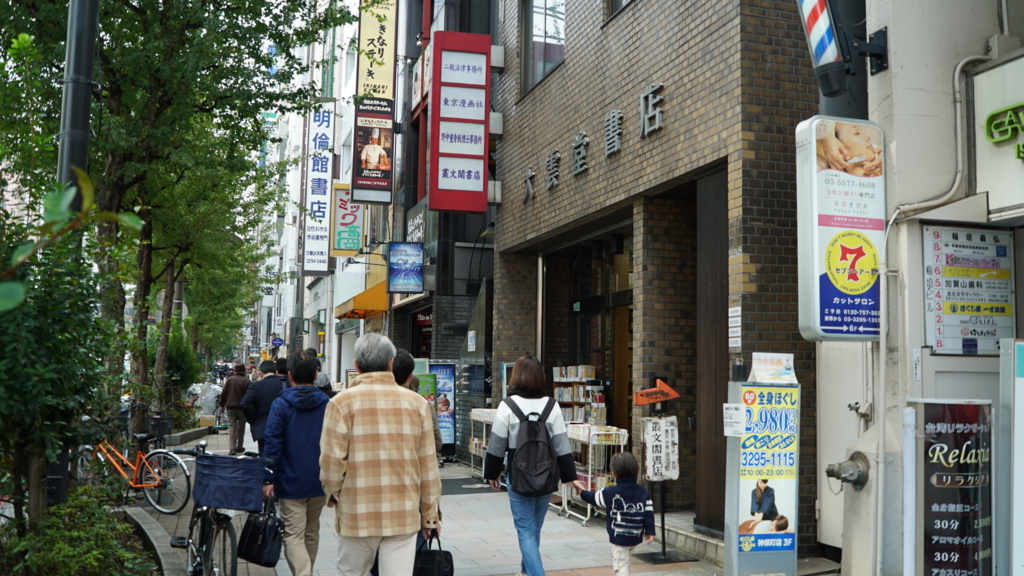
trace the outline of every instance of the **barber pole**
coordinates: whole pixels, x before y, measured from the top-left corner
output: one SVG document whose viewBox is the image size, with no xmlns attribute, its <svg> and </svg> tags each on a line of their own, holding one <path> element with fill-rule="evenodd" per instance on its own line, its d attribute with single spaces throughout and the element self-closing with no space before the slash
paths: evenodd
<svg viewBox="0 0 1024 576">
<path fill-rule="evenodd" d="M 837 43 L 836 34 L 831 19 L 830 11 L 826 0 L 799 0 L 799 6 L 810 46 L 814 68 L 833 62 L 842 60 L 842 56 Z"/>
</svg>

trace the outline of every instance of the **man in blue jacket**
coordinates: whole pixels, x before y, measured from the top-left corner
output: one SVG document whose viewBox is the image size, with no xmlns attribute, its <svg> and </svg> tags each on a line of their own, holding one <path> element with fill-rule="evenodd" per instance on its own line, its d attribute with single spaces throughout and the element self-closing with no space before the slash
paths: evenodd
<svg viewBox="0 0 1024 576">
<path fill-rule="evenodd" d="M 267 473 L 267 482 L 273 482 L 264 486 L 264 497 L 278 496 L 278 513 L 285 524 L 284 546 L 286 559 L 294 576 L 311 576 L 317 554 L 319 541 L 319 519 L 326 500 L 320 480 L 320 439 L 328 396 L 313 385 L 317 370 L 317 357 L 307 351 L 300 351 L 292 354 L 288 361 L 288 373 L 292 387 L 285 389 L 272 403 L 266 425 L 264 456 L 272 461 L 272 473 Z"/>
</svg>

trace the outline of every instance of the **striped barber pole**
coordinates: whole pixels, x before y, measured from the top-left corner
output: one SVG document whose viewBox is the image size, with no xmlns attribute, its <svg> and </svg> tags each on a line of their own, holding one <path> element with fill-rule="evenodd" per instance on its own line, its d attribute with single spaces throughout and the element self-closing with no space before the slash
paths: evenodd
<svg viewBox="0 0 1024 576">
<path fill-rule="evenodd" d="M 811 50 L 814 68 L 837 61 L 842 59 L 837 42 L 835 32 L 830 19 L 830 14 L 825 0 L 798 0 L 799 5 Z"/>
</svg>

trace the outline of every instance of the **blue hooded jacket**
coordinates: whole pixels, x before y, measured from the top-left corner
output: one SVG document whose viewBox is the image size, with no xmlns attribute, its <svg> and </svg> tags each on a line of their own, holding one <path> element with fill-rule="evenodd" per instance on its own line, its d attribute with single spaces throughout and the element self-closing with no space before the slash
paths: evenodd
<svg viewBox="0 0 1024 576">
<path fill-rule="evenodd" d="M 264 457 L 271 459 L 273 474 L 267 472 L 266 483 L 273 482 L 275 494 L 280 498 L 293 499 L 313 498 L 324 495 L 320 479 L 320 440 L 325 410 L 329 397 L 317 388 L 309 385 L 300 385 L 284 389 L 272 404 L 266 425 Z"/>
</svg>

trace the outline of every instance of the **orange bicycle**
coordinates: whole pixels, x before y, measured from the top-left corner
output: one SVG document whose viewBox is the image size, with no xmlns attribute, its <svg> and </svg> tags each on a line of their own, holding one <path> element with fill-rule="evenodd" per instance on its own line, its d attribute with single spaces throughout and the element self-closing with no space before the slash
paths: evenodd
<svg viewBox="0 0 1024 576">
<path fill-rule="evenodd" d="M 181 511 L 189 500 L 191 489 L 190 473 L 181 458 L 167 450 L 159 449 L 144 453 L 141 449 L 137 450 L 134 463 L 104 439 L 95 446 L 83 446 L 78 462 L 78 478 L 80 483 L 98 483 L 109 471 L 109 466 L 96 465 L 96 460 L 110 464 L 127 481 L 129 490 L 142 491 L 145 497 L 154 508 L 163 514 L 175 514 Z M 140 446 L 156 438 L 156 434 L 133 434 Z"/>
</svg>

